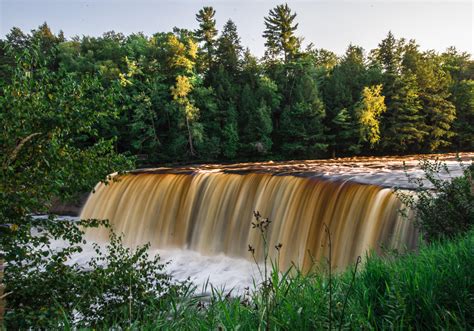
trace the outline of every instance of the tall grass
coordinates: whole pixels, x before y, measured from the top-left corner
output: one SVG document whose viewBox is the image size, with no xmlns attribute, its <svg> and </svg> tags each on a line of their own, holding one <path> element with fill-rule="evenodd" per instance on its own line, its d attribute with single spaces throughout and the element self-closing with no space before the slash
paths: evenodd
<svg viewBox="0 0 474 331">
<path fill-rule="evenodd" d="M 368 256 L 360 271 L 354 275 L 354 269 L 349 268 L 346 272 L 329 277 L 323 271 L 304 274 L 297 270 L 287 273 L 279 272 L 275 263 L 269 273 L 269 281 L 254 290 L 236 297 L 212 288 L 210 297 L 196 296 L 192 289 L 185 296 L 175 297 L 167 307 L 147 306 L 131 324 L 131 329 L 159 330 L 205 330 L 212 329 L 235 330 L 298 330 L 333 329 L 417 329 L 421 330 L 444 329 L 463 329 L 470 330 L 474 328 L 474 230 L 467 235 L 448 242 L 435 243 L 422 247 L 418 252 L 395 258 L 382 258 L 375 255 Z M 108 321 L 106 327 L 113 327 L 114 321 Z M 124 320 L 129 317 L 124 312 Z"/>
</svg>

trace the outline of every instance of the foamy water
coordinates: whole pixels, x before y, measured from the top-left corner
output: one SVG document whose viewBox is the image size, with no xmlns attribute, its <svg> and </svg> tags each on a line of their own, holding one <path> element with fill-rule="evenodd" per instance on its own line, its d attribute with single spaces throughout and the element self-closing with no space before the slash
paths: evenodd
<svg viewBox="0 0 474 331">
<path fill-rule="evenodd" d="M 222 254 L 211 256 L 207 256 L 191 250 L 181 249 L 158 249 L 149 251 L 150 260 L 158 254 L 161 259 L 161 263 L 166 264 L 164 271 L 172 276 L 174 280 L 179 281 L 190 280 L 196 287 L 198 292 L 208 293 L 211 289 L 211 285 L 216 289 L 224 291 L 226 293 L 240 294 L 244 292 L 247 287 L 251 289 L 254 287 L 254 283 L 258 284 L 262 280 L 256 264 L 245 259 L 228 257 Z M 85 245 L 81 245 L 83 249 L 81 253 L 73 255 L 68 262 L 70 264 L 76 263 L 82 266 L 87 266 L 88 262 L 95 256 L 95 252 L 92 242 L 88 241 Z M 66 246 L 66 242 L 62 241 L 53 241 L 52 246 L 59 249 Z M 78 217 L 58 217 L 57 219 L 77 221 Z M 46 216 L 41 215 L 34 218 L 45 218 Z M 105 243 L 101 243 L 100 246 L 105 249 Z"/>
<path fill-rule="evenodd" d="M 164 271 L 172 276 L 175 281 L 184 281 L 189 279 L 197 288 L 197 292 L 209 293 L 211 289 L 211 285 L 218 290 L 222 290 L 227 293 L 232 292 L 233 294 L 244 293 L 246 287 L 253 288 L 254 280 L 259 283 L 261 278 L 255 264 L 247 260 L 238 258 L 232 258 L 224 255 L 206 256 L 190 250 L 150 250 L 150 259 L 159 254 L 162 263 L 167 263 Z M 77 263 L 81 265 L 87 265 L 87 263 L 95 254 L 91 244 L 83 245 L 83 252 L 74 256 L 69 263 Z"/>
</svg>

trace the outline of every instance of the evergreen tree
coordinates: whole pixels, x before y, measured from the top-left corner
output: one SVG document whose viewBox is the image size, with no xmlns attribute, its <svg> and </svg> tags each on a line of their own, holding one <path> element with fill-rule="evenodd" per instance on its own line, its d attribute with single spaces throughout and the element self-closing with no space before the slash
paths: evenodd
<svg viewBox="0 0 474 331">
<path fill-rule="evenodd" d="M 6 36 L 6 43 L 11 47 L 13 51 L 18 52 L 25 50 L 29 45 L 31 41 L 31 37 L 30 35 L 26 35 L 21 29 L 17 27 L 13 27 L 10 31 Z"/>
<path fill-rule="evenodd" d="M 240 38 L 238 34 L 236 25 L 232 20 L 228 20 L 223 28 L 222 33 L 217 42 L 216 58 L 216 62 L 220 65 L 224 66 L 224 69 L 231 74 L 235 76 L 237 75 L 240 68 L 240 65 L 243 48 L 241 44 Z"/>
<path fill-rule="evenodd" d="M 390 30 L 386 38 L 382 40 L 377 49 L 374 49 L 372 53 L 373 60 L 377 62 L 383 69 L 385 75 L 395 75 L 400 73 L 401 68 L 402 52 L 403 48 L 404 40 L 396 40 L 394 36 Z"/>
<path fill-rule="evenodd" d="M 328 140 L 332 154 L 332 158 L 336 156 L 336 151 L 339 153 L 349 152 L 358 153 L 360 149 L 356 119 L 354 112 L 354 107 L 361 97 L 361 93 L 368 80 L 364 54 L 361 47 L 350 45 L 340 63 L 336 65 L 328 77 L 324 81 L 322 91 L 327 115 L 325 119 L 326 126 L 328 127 Z"/>
<path fill-rule="evenodd" d="M 311 43 L 307 48 L 305 53 L 303 55 L 309 56 L 317 68 L 319 68 L 322 72 L 322 76 L 328 75 L 334 67 L 338 64 L 339 60 L 338 56 L 334 52 L 324 49 L 315 49 Z"/>
<path fill-rule="evenodd" d="M 321 157 L 325 154 L 327 147 L 325 136 L 325 128 L 323 122 L 325 115 L 324 105 L 320 97 L 317 82 L 317 73 L 312 63 L 305 60 L 299 60 L 293 64 L 290 72 L 293 86 L 290 97 L 284 107 L 281 117 L 281 121 L 279 131 L 281 142 L 281 148 L 279 149 L 285 156 L 296 157 L 305 157 L 314 158 Z"/>
<path fill-rule="evenodd" d="M 449 87 L 450 96 L 449 99 L 455 106 L 456 110 L 456 118 L 453 124 L 453 130 L 455 133 L 453 140 L 457 147 L 462 150 L 474 150 L 474 85 L 474 63 L 469 53 L 464 53 L 457 51 L 454 47 L 450 47 L 446 52 L 441 55 L 443 69 L 448 73 L 451 78 L 451 83 Z"/>
<path fill-rule="evenodd" d="M 299 24 L 294 22 L 297 13 L 293 13 L 287 4 L 284 5 L 279 5 L 269 11 L 269 15 L 264 18 L 265 28 L 263 36 L 266 40 L 265 44 L 266 48 L 265 56 L 272 60 L 282 56 L 285 63 L 293 59 L 299 51 L 300 45 L 300 41 L 294 34 Z"/>
<path fill-rule="evenodd" d="M 453 127 L 456 134 L 455 140 L 460 149 L 470 151 L 474 150 L 474 79 L 467 79 L 456 83 L 455 87 L 453 89 L 454 98 L 453 102 L 456 104 L 457 117 Z"/>
<path fill-rule="evenodd" d="M 456 113 L 456 109 L 449 99 L 450 94 L 449 89 L 451 83 L 451 79 L 448 74 L 441 68 L 441 58 L 432 51 L 421 54 L 418 50 L 418 45 L 412 41 L 405 47 L 403 59 L 403 69 L 415 74 L 419 91 L 419 100 L 420 100 L 427 130 L 428 133 L 426 137 L 424 150 L 434 151 L 442 147 L 449 146 L 451 137 L 453 137 L 452 124 L 455 118 Z"/>
<path fill-rule="evenodd" d="M 200 115 L 199 119 L 202 124 L 202 143 L 197 146 L 197 151 L 201 159 L 205 161 L 214 161 L 219 160 L 222 154 L 222 142 L 221 144 L 222 133 L 220 123 L 220 110 L 217 104 L 217 100 L 214 88 L 203 86 L 202 82 L 198 82 L 192 92 L 192 97 L 197 108 L 200 109 Z"/>
<path fill-rule="evenodd" d="M 0 89 L 4 83 L 5 84 L 9 83 L 16 65 L 15 56 L 19 55 L 23 51 L 29 46 L 31 40 L 31 36 L 24 33 L 21 29 L 17 27 L 13 27 L 7 35 L 6 33 L 6 38 L 0 40 Z"/>
<path fill-rule="evenodd" d="M 229 19 L 223 29 L 222 33 L 217 42 L 216 58 L 209 74 L 210 85 L 215 92 L 216 101 L 218 109 L 215 117 L 209 120 L 217 122 L 215 126 L 219 128 L 219 133 L 216 135 L 220 144 L 221 156 L 228 159 L 235 158 L 237 154 L 239 138 L 238 132 L 237 113 L 238 104 L 237 100 L 241 89 L 239 83 L 240 61 L 242 49 L 235 24 Z"/>
<path fill-rule="evenodd" d="M 425 123 L 425 119 L 422 110 L 422 105 L 419 96 L 420 91 L 418 87 L 416 74 L 408 70 L 403 70 L 402 62 L 405 43 L 404 39 L 396 40 L 390 31 L 386 38 L 380 43 L 378 48 L 373 51 L 372 57 L 375 65 L 379 65 L 382 70 L 382 75 L 383 89 L 382 93 L 385 97 L 385 103 L 387 107 L 387 111 L 383 114 L 381 121 L 381 134 L 383 138 L 382 146 L 386 151 L 405 152 L 416 152 L 420 150 L 428 133 L 428 129 Z"/>
<path fill-rule="evenodd" d="M 239 116 L 238 120 L 239 128 L 241 154 L 247 157 L 253 157 L 268 154 L 271 152 L 273 142 L 271 137 L 273 129 L 272 119 L 272 115 L 279 106 L 281 100 L 276 83 L 261 72 L 261 66 L 259 66 L 255 57 L 253 57 L 247 49 L 243 57 L 241 79 L 243 86 L 239 104 Z"/>
<path fill-rule="evenodd" d="M 199 24 L 199 28 L 195 32 L 196 39 L 203 44 L 204 51 L 202 53 L 202 59 L 200 63 L 201 69 L 205 73 L 210 67 L 213 61 L 216 38 L 218 32 L 216 26 L 216 21 L 214 18 L 216 12 L 213 7 L 209 7 L 205 6 L 196 14 L 196 19 Z"/>
<path fill-rule="evenodd" d="M 242 115 L 242 122 L 245 122 L 242 126 L 241 141 L 241 145 L 242 153 L 248 157 L 267 154 L 271 151 L 272 143 L 271 137 L 272 129 L 272 112 L 271 105 L 266 104 L 268 101 L 262 95 L 266 93 L 270 94 L 270 98 L 275 98 L 272 94 L 276 92 L 276 87 L 267 77 L 262 79 L 266 81 L 259 83 L 262 85 L 256 94 L 249 84 L 245 84 L 242 93 L 241 101 Z M 261 95 L 260 99 L 257 94 Z"/>
<path fill-rule="evenodd" d="M 122 108 L 120 120 L 116 128 L 117 134 L 121 139 L 119 142 L 125 150 L 145 156 L 148 162 L 154 162 L 159 161 L 163 151 L 163 146 L 161 142 L 162 128 L 165 116 L 161 111 L 162 107 L 157 106 L 157 102 L 167 98 L 168 91 L 168 87 L 162 75 L 156 73 L 150 77 L 148 72 L 150 69 L 146 63 L 142 61 L 136 61 L 126 58 L 127 66 L 127 72 L 120 75 L 122 88 L 121 93 L 123 107 Z"/>
<path fill-rule="evenodd" d="M 383 146 L 387 151 L 404 152 L 416 152 L 420 150 L 425 139 L 428 134 L 424 118 L 422 112 L 422 106 L 419 97 L 419 93 L 416 82 L 416 77 L 412 74 L 406 74 L 402 76 L 395 76 L 393 81 L 389 80 L 384 88 L 384 94 L 387 93 L 386 100 L 387 109 L 382 118 L 382 128 Z"/>
<path fill-rule="evenodd" d="M 212 76 L 212 86 L 215 92 L 216 101 L 218 108 L 218 115 L 214 120 L 218 121 L 218 126 L 220 130 L 220 139 L 222 147 L 222 153 L 225 158 L 235 158 L 238 148 L 238 140 L 237 107 L 237 99 L 239 92 L 239 87 L 236 83 L 235 75 L 233 77 L 231 72 L 227 71 L 223 64 L 219 64 Z"/>
<path fill-rule="evenodd" d="M 106 139 L 118 137 L 114 143 L 115 150 L 135 154 L 147 154 L 149 162 L 202 160 L 209 161 L 276 156 L 284 158 L 327 156 L 326 149 L 334 156 L 367 153 L 411 153 L 449 149 L 474 150 L 474 63 L 470 54 L 459 52 L 452 47 L 440 55 L 432 51 L 421 52 L 415 42 L 396 39 L 390 31 L 371 54 L 367 62 L 362 48 L 351 45 L 340 59 L 332 52 L 309 45 L 304 52 L 300 50 L 300 41 L 295 35 L 298 26 L 295 13 L 285 4 L 271 9 L 265 20 L 266 57 L 260 63 L 248 49 L 244 51 L 235 25 L 230 19 L 225 23 L 221 35 L 217 35 L 215 12 L 212 7 L 203 7 L 196 16 L 199 26 L 195 32 L 178 28 L 148 37 L 140 33 L 127 36 L 110 30 L 99 37 L 75 37 L 66 41 L 62 32 L 55 35 L 46 23 L 26 34 L 16 27 L 0 42 L 0 95 L 8 87 L 17 68 L 14 59 L 25 54 L 25 49 L 35 52 L 30 66 L 47 68 L 53 73 L 71 73 L 70 78 L 78 81 L 95 77 L 102 89 L 111 93 L 109 106 L 115 115 L 96 121 L 93 127 Z M 84 97 L 92 100 L 96 97 L 91 93 Z"/>
</svg>

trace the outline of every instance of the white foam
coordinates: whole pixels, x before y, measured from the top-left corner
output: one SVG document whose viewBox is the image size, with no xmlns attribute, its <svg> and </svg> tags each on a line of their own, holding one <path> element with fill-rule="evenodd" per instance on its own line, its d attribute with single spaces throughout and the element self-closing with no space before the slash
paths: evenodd
<svg viewBox="0 0 474 331">
<path fill-rule="evenodd" d="M 254 282 L 257 284 L 261 282 L 261 277 L 255 263 L 245 259 L 230 257 L 223 254 L 211 256 L 207 256 L 191 250 L 183 249 L 158 249 L 149 251 L 150 258 L 154 258 L 158 253 L 162 262 L 167 264 L 164 271 L 172 276 L 175 281 L 184 281 L 189 279 L 197 288 L 198 292 L 209 292 L 211 289 L 211 285 L 216 289 L 221 290 L 227 293 L 231 291 L 234 294 L 243 293 L 247 287 L 253 290 Z M 82 245 L 83 251 L 73 255 L 67 264 L 72 264 L 76 263 L 82 266 L 87 266 L 88 262 L 95 256 L 95 251 L 92 242 L 88 240 L 86 244 Z M 59 249 L 68 246 L 65 241 L 58 240 L 52 242 L 52 247 Z M 79 217 L 60 216 L 55 219 L 77 221 Z M 48 217 L 47 215 L 37 215 L 32 218 L 40 219 L 44 219 Z M 103 250 L 105 244 L 100 244 Z"/>
<path fill-rule="evenodd" d="M 169 261 L 166 270 L 177 280 L 186 280 L 188 277 L 197 287 L 205 292 L 210 290 L 210 288 L 205 289 L 204 286 L 208 283 L 218 289 L 222 289 L 226 292 L 232 291 L 232 293 L 242 293 L 246 287 L 252 288 L 254 279 L 258 281 L 260 278 L 256 264 L 244 259 L 228 257 L 222 254 L 213 256 L 206 256 L 194 251 L 188 250 L 157 250 L 150 253 L 153 255 L 158 253 L 163 261 Z"/>
<path fill-rule="evenodd" d="M 210 292 L 211 286 L 226 293 L 231 292 L 234 294 L 243 293 L 247 287 L 253 289 L 254 285 L 254 281 L 258 284 L 261 279 L 256 264 L 244 259 L 226 256 L 222 254 L 213 256 L 206 256 L 194 251 L 182 249 L 160 249 L 149 251 L 150 258 L 154 258 L 158 253 L 162 262 L 167 264 L 164 271 L 172 276 L 175 281 L 184 281 L 189 279 L 197 288 L 197 292 Z M 85 266 L 95 254 L 92 243 L 88 242 L 86 245 L 82 245 L 83 250 L 80 254 L 75 254 L 68 263 L 72 264 L 75 263 Z M 65 247 L 65 242 L 54 242 L 54 247 Z"/>
</svg>

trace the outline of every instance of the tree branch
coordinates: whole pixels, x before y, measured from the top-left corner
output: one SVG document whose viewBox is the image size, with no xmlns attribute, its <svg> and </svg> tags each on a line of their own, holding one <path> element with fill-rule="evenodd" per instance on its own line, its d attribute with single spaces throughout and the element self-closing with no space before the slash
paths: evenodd
<svg viewBox="0 0 474 331">
<path fill-rule="evenodd" d="M 3 169 L 5 169 L 13 162 L 14 162 L 18 155 L 18 154 L 25 144 L 32 139 L 37 136 L 41 134 L 41 133 L 36 132 L 38 133 L 33 133 L 22 139 L 20 142 L 13 151 L 9 158 L 5 161 L 3 165 Z"/>
</svg>

